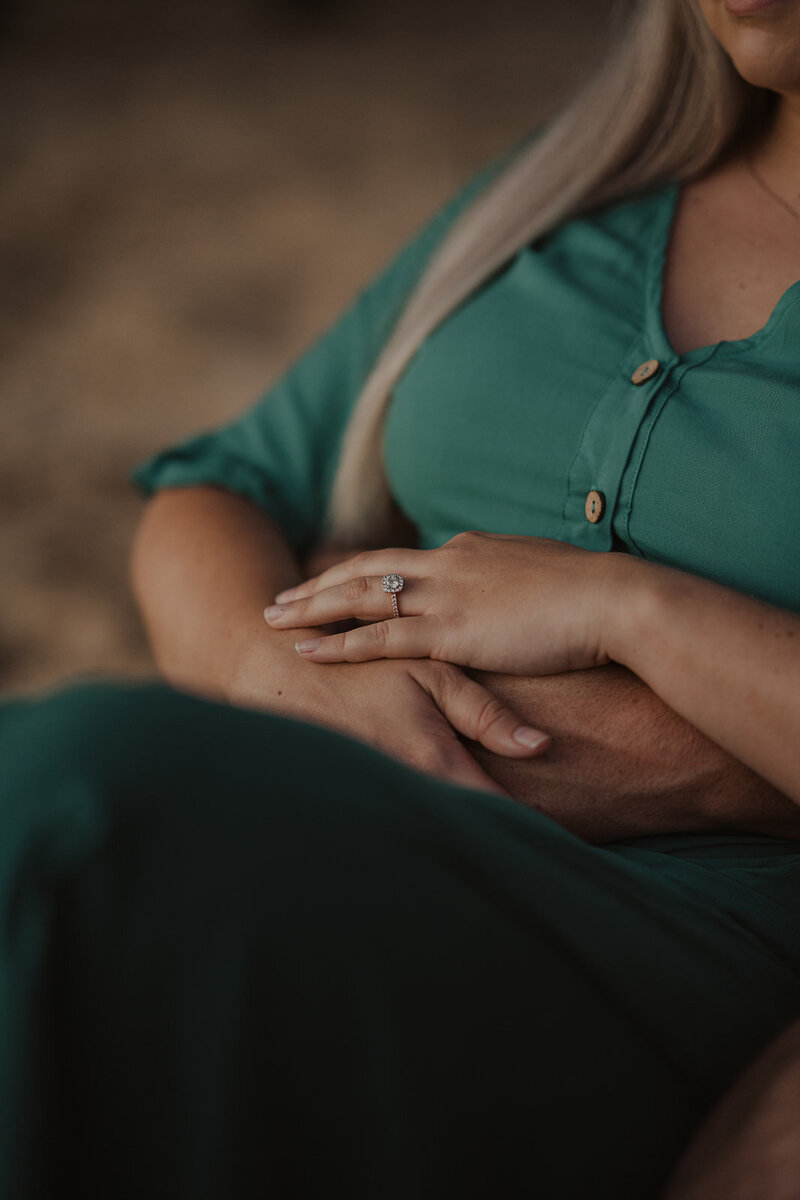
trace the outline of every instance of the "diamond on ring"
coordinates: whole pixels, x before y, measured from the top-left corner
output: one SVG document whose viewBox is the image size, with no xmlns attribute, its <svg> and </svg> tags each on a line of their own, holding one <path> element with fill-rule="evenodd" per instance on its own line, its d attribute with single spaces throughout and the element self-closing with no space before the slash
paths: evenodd
<svg viewBox="0 0 800 1200">
<path fill-rule="evenodd" d="M 382 576 L 381 585 L 383 590 L 390 594 L 393 615 L 394 619 L 400 616 L 397 599 L 397 594 L 404 588 L 404 579 L 401 574 L 393 573 Z"/>
<path fill-rule="evenodd" d="M 392 594 L 400 593 L 404 586 L 404 580 L 402 576 L 395 573 L 383 575 L 381 582 L 382 589 L 386 592 Z"/>
</svg>

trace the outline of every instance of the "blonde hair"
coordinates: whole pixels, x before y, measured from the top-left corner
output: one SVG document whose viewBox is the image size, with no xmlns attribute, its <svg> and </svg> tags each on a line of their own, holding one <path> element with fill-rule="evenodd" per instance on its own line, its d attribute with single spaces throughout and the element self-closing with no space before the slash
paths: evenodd
<svg viewBox="0 0 800 1200">
<path fill-rule="evenodd" d="M 694 0 L 640 0 L 632 18 L 597 72 L 566 107 L 458 217 L 429 262 L 362 389 L 346 431 L 327 513 L 327 536 L 337 547 L 386 544 L 392 505 L 380 445 L 391 392 L 426 336 L 474 290 L 526 245 L 565 220 L 597 206 L 665 183 L 699 175 L 762 124 L 776 95 L 744 81 L 710 31 Z"/>
</svg>

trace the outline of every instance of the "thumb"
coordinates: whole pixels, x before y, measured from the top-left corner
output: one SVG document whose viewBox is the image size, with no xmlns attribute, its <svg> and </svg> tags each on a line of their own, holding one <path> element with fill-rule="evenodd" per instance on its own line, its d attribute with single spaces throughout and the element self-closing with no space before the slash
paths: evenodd
<svg viewBox="0 0 800 1200">
<path fill-rule="evenodd" d="M 420 679 L 452 726 L 462 735 L 503 756 L 521 758 L 532 757 L 546 750 L 552 741 L 546 732 L 526 725 L 511 708 L 496 697 L 487 689 L 464 674 L 461 670 L 448 664 L 433 673 L 428 680 Z"/>
</svg>

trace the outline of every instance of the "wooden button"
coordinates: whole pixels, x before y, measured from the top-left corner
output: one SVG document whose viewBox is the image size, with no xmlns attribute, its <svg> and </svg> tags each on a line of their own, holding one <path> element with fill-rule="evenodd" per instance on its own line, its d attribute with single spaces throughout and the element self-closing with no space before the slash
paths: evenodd
<svg viewBox="0 0 800 1200">
<path fill-rule="evenodd" d="M 649 359 L 639 365 L 633 373 L 630 381 L 636 385 L 640 385 L 653 376 L 659 371 L 660 367 L 659 361 L 655 359 Z"/>
<path fill-rule="evenodd" d="M 605 498 L 603 494 L 596 490 L 591 490 L 587 495 L 585 503 L 585 514 L 588 521 L 593 524 L 597 523 L 602 519 L 605 509 Z"/>
</svg>

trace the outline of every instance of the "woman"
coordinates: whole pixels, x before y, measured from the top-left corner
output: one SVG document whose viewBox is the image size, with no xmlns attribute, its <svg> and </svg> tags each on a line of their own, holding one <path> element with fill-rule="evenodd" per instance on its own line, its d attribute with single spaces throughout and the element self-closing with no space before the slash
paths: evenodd
<svg viewBox="0 0 800 1200">
<path fill-rule="evenodd" d="M 75 1168 L 80 1129 L 99 1127 L 104 1190 L 122 1194 L 275 1195 L 653 1197 L 699 1119 L 755 1054 L 800 1014 L 800 580 L 791 494 L 800 442 L 797 332 L 800 266 L 800 0 L 648 0 L 602 71 L 557 120 L 469 184 L 256 407 L 233 425 L 166 451 L 137 474 L 153 499 L 137 539 L 133 577 L 160 664 L 169 681 L 229 707 L 149 691 L 125 697 L 80 694 L 0 726 L 25 764 L 45 736 L 53 751 L 36 776 L 80 777 L 89 726 L 100 726 L 90 805 L 80 788 L 68 794 L 85 832 L 59 891 L 56 1036 L 73 1110 L 62 1118 L 58 1167 Z M 785 1179 L 780 1105 L 771 1086 L 800 1055 L 792 1036 L 742 1088 L 761 1126 L 724 1116 L 676 1179 L 674 1196 L 780 1196 Z"/>
</svg>

